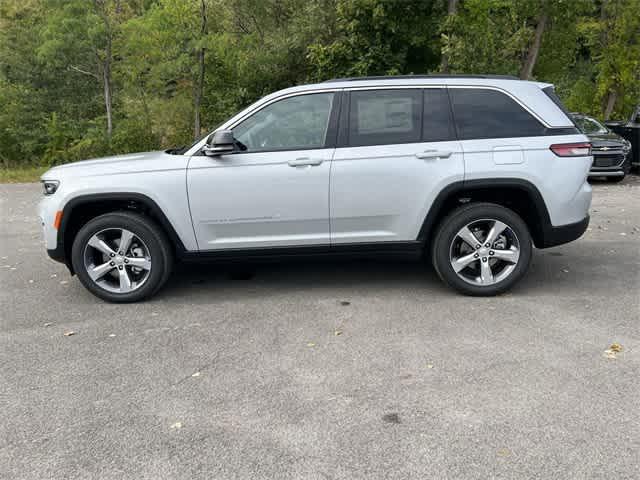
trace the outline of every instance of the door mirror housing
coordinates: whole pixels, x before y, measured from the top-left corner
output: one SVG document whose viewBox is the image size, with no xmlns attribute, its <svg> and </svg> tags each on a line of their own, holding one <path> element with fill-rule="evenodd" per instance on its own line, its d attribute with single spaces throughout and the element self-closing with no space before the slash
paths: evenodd
<svg viewBox="0 0 640 480">
<path fill-rule="evenodd" d="M 235 142 L 232 130 L 218 130 L 209 136 L 203 149 L 203 153 L 208 156 L 217 156 L 233 152 L 235 149 Z"/>
</svg>

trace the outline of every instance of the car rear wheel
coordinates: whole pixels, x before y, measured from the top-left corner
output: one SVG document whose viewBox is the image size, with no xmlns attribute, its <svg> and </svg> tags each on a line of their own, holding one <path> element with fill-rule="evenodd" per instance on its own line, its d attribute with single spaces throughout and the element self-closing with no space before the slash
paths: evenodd
<svg viewBox="0 0 640 480">
<path fill-rule="evenodd" d="M 531 236 L 525 223 L 515 212 L 499 205 L 487 203 L 477 203 L 460 207 L 455 210 L 440 223 L 432 247 L 432 259 L 435 270 L 444 282 L 464 294 L 476 296 L 490 296 L 499 294 L 511 288 L 527 271 L 531 260 L 532 248 Z"/>
<path fill-rule="evenodd" d="M 94 218 L 82 227 L 76 236 L 72 248 L 72 263 L 80 281 L 93 294 L 106 301 L 120 303 L 137 301 L 150 297 L 158 291 L 169 277 L 173 260 L 170 245 L 163 231 L 150 219 L 142 215 L 125 212 L 113 212 Z"/>
</svg>

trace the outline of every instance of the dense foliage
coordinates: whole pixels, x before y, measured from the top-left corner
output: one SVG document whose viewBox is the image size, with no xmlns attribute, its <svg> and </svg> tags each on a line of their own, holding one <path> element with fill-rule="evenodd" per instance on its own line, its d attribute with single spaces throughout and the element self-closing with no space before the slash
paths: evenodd
<svg viewBox="0 0 640 480">
<path fill-rule="evenodd" d="M 1 0 L 0 5 L 0 159 L 3 167 L 53 164 L 119 152 L 157 149 L 191 142 L 236 111 L 269 92 L 295 84 L 342 76 L 440 72 L 512 74 L 554 83 L 568 107 L 602 117 L 626 117 L 640 98 L 640 0 Z"/>
</svg>

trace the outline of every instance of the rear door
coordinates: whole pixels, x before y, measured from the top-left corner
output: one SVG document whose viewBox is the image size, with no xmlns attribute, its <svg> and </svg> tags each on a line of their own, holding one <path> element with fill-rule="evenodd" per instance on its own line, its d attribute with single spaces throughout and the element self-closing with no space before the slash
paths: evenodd
<svg viewBox="0 0 640 480">
<path fill-rule="evenodd" d="M 421 88 L 376 88 L 354 89 L 346 93 L 341 115 L 339 142 L 332 161 L 330 188 L 330 212 L 331 244 L 407 241 L 415 241 L 427 212 L 436 196 L 446 185 L 463 179 L 464 169 L 461 147 L 455 136 L 447 93 L 445 87 Z"/>
</svg>

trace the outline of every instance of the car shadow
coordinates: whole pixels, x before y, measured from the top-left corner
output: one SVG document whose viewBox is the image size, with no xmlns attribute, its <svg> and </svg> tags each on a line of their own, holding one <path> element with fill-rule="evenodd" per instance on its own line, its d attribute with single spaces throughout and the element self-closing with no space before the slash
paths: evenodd
<svg viewBox="0 0 640 480">
<path fill-rule="evenodd" d="M 442 283 L 431 266 L 426 261 L 368 260 L 345 260 L 304 261 L 300 260 L 281 263 L 249 264 L 230 267 L 216 264 L 180 264 L 158 297 L 165 299 L 183 299 L 190 302 L 210 302 L 214 300 L 240 300 L 248 296 L 291 295 L 312 291 L 325 290 L 334 294 L 339 289 L 341 295 L 374 294 L 379 291 L 402 293 L 411 290 L 419 290 L 427 294 L 442 295 L 459 295 Z M 603 255 L 601 242 L 581 240 L 571 244 L 546 250 L 535 250 L 529 272 L 509 293 L 516 295 L 563 295 L 582 292 L 586 294 L 598 290 L 604 282 L 617 285 L 625 289 L 636 274 L 636 259 L 631 249 L 621 244 L 610 244 L 611 255 Z"/>
</svg>

